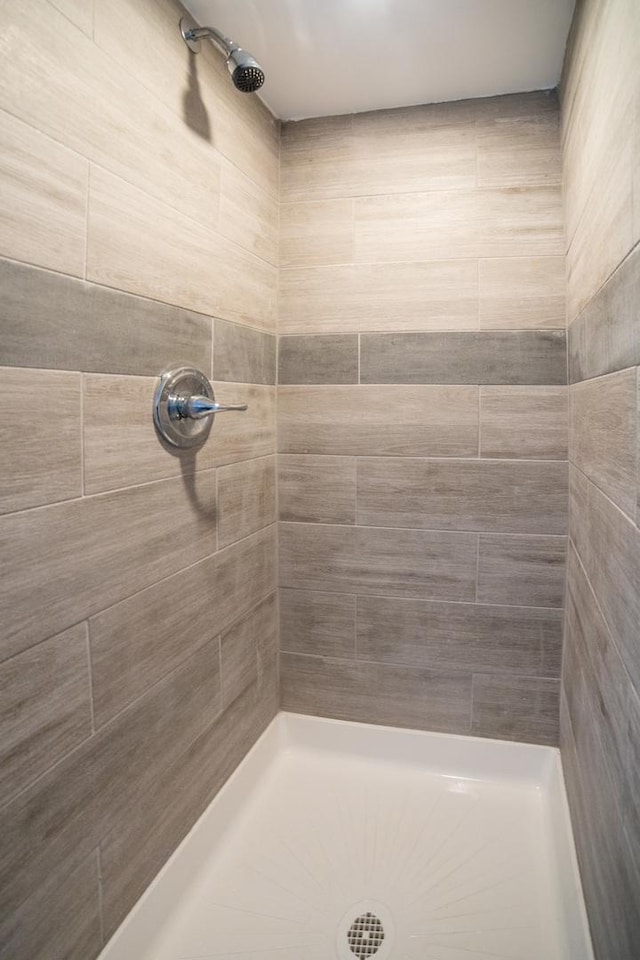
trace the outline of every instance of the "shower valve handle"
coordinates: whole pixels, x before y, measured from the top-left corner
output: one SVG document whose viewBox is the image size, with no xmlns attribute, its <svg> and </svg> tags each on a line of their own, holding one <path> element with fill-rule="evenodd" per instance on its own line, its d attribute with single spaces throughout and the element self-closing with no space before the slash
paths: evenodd
<svg viewBox="0 0 640 960">
<path fill-rule="evenodd" d="M 201 446 L 209 436 L 216 414 L 234 411 L 246 411 L 248 407 L 247 403 L 226 404 L 217 402 L 215 398 L 213 388 L 207 376 L 197 369 L 189 367 L 181 367 L 165 371 L 158 382 L 154 396 L 153 413 L 156 428 L 163 441 L 173 447 L 193 450 Z"/>
<path fill-rule="evenodd" d="M 173 419 L 199 419 L 219 413 L 231 411 L 246 411 L 248 407 L 247 403 L 231 404 L 222 404 L 203 395 L 197 395 L 186 396 L 170 396 L 169 401 L 169 416 Z"/>
</svg>

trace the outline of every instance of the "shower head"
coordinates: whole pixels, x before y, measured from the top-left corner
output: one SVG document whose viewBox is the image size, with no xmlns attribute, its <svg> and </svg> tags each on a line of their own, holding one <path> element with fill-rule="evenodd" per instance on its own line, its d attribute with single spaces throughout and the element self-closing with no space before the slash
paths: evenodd
<svg viewBox="0 0 640 960">
<path fill-rule="evenodd" d="M 185 42 L 194 53 L 200 52 L 200 39 L 209 39 L 222 50 L 226 57 L 226 63 L 234 84 L 238 90 L 247 93 L 255 92 L 263 85 L 265 78 L 264 72 L 256 59 L 232 40 L 226 37 L 217 29 L 210 27 L 199 27 L 187 18 L 182 18 L 179 23 L 182 36 Z"/>
</svg>

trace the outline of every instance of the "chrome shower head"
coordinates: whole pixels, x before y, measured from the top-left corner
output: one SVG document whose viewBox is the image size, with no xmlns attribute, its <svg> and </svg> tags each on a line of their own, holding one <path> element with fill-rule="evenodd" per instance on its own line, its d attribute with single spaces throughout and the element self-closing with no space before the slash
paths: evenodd
<svg viewBox="0 0 640 960">
<path fill-rule="evenodd" d="M 264 72 L 256 59 L 232 40 L 226 37 L 217 29 L 210 27 L 199 27 L 187 18 L 182 18 L 179 23 L 182 36 L 185 42 L 194 53 L 200 52 L 200 39 L 209 39 L 220 48 L 227 58 L 226 62 L 234 84 L 238 90 L 248 93 L 254 92 L 262 86 L 265 80 Z"/>
</svg>

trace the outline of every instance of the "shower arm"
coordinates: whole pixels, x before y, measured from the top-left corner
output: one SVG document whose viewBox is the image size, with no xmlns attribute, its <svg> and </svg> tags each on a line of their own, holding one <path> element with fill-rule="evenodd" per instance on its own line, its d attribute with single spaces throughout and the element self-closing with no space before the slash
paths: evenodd
<svg viewBox="0 0 640 960">
<path fill-rule="evenodd" d="M 233 40 L 227 37 L 219 31 L 212 27 L 205 26 L 203 27 L 197 27 L 182 30 L 184 41 L 195 41 L 203 39 L 209 39 L 221 49 L 227 57 L 233 52 L 242 49 Z"/>
</svg>

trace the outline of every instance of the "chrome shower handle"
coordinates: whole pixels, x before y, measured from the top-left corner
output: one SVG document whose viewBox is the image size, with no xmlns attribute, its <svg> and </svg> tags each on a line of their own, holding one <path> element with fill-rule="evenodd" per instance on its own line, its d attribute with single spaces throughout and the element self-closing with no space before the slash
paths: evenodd
<svg viewBox="0 0 640 960">
<path fill-rule="evenodd" d="M 246 411 L 248 407 L 247 403 L 224 404 L 216 401 L 213 388 L 207 376 L 197 369 L 189 367 L 183 367 L 165 371 L 158 381 L 154 397 L 153 414 L 156 428 L 163 441 L 173 447 L 181 449 L 194 449 L 200 447 L 208 437 L 217 413 L 236 411 Z"/>
<path fill-rule="evenodd" d="M 174 407 L 179 418 L 199 419 L 219 413 L 231 411 L 246 411 L 248 407 L 247 403 L 231 404 L 222 404 L 203 395 L 192 395 L 188 397 L 171 397 L 169 401 L 169 414 L 172 415 L 172 406 Z"/>
</svg>

